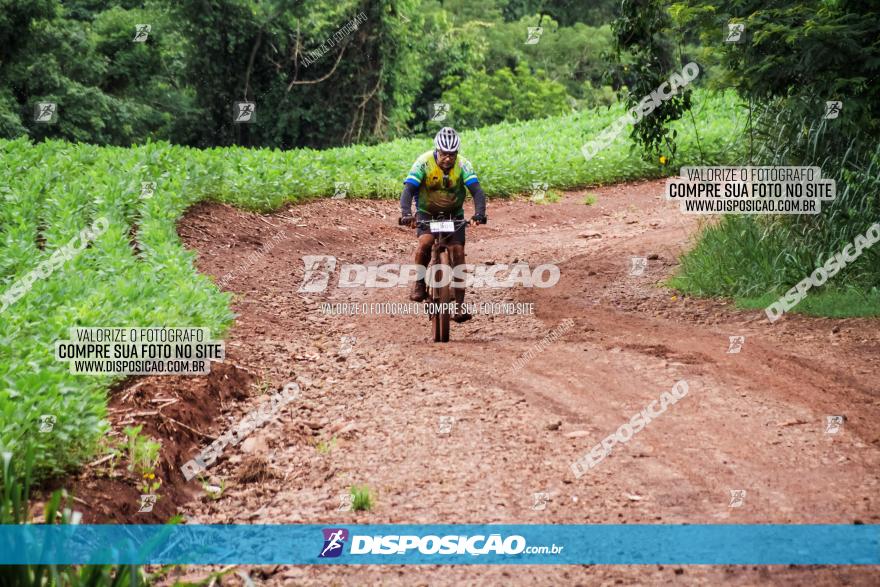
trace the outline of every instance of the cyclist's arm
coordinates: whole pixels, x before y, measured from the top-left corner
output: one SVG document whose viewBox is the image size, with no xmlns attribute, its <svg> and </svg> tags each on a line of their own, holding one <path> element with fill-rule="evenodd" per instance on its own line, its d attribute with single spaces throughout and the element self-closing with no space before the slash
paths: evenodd
<svg viewBox="0 0 880 587">
<path fill-rule="evenodd" d="M 404 186 L 400 201 L 401 211 L 401 217 L 412 216 L 411 207 L 412 202 L 415 197 L 417 203 L 418 192 L 426 176 L 424 164 L 421 157 L 412 166 L 404 181 Z"/>
<path fill-rule="evenodd" d="M 412 201 L 418 194 L 419 188 L 420 187 L 409 182 L 405 182 L 403 190 L 400 198 L 401 216 L 406 217 L 412 215 Z"/>
<path fill-rule="evenodd" d="M 461 165 L 462 173 L 462 177 L 465 185 L 471 194 L 474 200 L 476 216 L 485 218 L 486 210 L 486 200 L 485 195 L 481 187 L 476 173 L 470 161 L 466 159 L 462 159 Z"/>
<path fill-rule="evenodd" d="M 469 184 L 466 184 L 473 198 L 475 206 L 475 215 L 480 216 L 486 216 L 486 197 L 478 181 L 474 181 Z"/>
</svg>

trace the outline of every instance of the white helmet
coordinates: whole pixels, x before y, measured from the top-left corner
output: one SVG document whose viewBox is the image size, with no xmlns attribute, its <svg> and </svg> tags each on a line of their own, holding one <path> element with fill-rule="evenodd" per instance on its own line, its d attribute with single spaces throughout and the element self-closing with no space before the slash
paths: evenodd
<svg viewBox="0 0 880 587">
<path fill-rule="evenodd" d="M 455 130 L 450 127 L 443 127 L 436 135 L 434 139 L 434 147 L 438 150 L 446 152 L 458 152 L 460 145 L 460 139 Z"/>
</svg>

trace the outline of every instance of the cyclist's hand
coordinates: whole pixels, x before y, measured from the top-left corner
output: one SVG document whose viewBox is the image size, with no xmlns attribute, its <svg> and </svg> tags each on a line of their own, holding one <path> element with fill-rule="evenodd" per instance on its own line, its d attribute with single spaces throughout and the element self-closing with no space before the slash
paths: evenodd
<svg viewBox="0 0 880 587">
<path fill-rule="evenodd" d="M 482 224 L 486 224 L 487 222 L 487 217 L 484 215 L 474 215 L 471 220 L 470 224 L 473 225 Z"/>
<path fill-rule="evenodd" d="M 399 218 L 399 224 L 403 226 L 407 226 L 411 228 L 415 228 L 415 218 L 412 216 L 403 216 Z"/>
</svg>

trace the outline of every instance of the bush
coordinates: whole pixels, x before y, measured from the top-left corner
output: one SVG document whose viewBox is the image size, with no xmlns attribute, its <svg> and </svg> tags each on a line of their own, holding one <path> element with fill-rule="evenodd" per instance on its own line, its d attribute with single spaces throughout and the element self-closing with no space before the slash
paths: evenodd
<svg viewBox="0 0 880 587">
<path fill-rule="evenodd" d="M 753 300 L 773 297 L 790 288 L 880 218 L 880 104 L 875 97 L 880 93 L 880 46 L 876 41 L 880 33 L 880 14 L 875 6 L 862 2 L 786 1 L 777 3 L 689 0 L 673 7 L 679 26 L 704 40 L 704 54 L 723 66 L 722 83 L 733 85 L 751 105 L 750 125 L 741 141 L 749 149 L 742 161 L 755 165 L 820 166 L 823 177 L 837 180 L 836 200 L 824 203 L 821 215 L 727 218 L 705 231 L 695 249 L 683 257 L 681 271 L 673 283 L 685 290 L 700 295 L 724 295 Z M 854 310 L 877 313 L 880 304 L 854 305 L 847 301 L 854 291 L 873 295 L 880 280 L 880 250 L 874 246 L 825 285 L 826 303 L 813 305 L 814 310 L 827 313 L 834 292 L 841 292 L 841 305 Z M 743 43 L 719 48 L 718 36 L 731 19 L 745 24 Z M 837 119 L 823 118 L 826 100 L 842 99 L 844 108 Z"/>
<path fill-rule="evenodd" d="M 449 123 L 459 128 L 475 128 L 505 121 L 522 121 L 562 114 L 572 110 L 565 88 L 562 84 L 542 78 L 540 72 L 534 76 L 524 64 L 519 64 L 514 71 L 504 68 L 491 74 L 478 72 L 468 77 L 458 85 L 443 94 L 441 101 L 450 104 Z"/>
</svg>

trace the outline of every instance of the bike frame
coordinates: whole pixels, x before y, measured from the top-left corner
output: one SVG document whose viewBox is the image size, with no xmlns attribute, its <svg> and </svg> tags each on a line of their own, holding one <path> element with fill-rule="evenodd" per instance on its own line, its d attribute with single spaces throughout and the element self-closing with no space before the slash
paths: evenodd
<svg viewBox="0 0 880 587">
<path fill-rule="evenodd" d="M 448 342 L 451 312 L 448 308 L 453 298 L 449 284 L 438 288 L 427 286 L 429 301 L 429 318 L 432 324 L 433 337 L 435 342 Z M 430 263 L 426 269 L 426 277 L 431 274 L 432 266 L 443 264 L 451 267 L 448 250 L 449 238 L 460 228 L 470 223 L 466 220 L 452 218 L 448 219 L 441 218 L 432 221 L 452 221 L 454 230 L 450 232 L 432 232 L 435 238 L 432 247 Z M 419 221 L 416 226 L 430 229 L 430 221 Z M 441 311 L 434 311 L 439 307 Z"/>
</svg>

